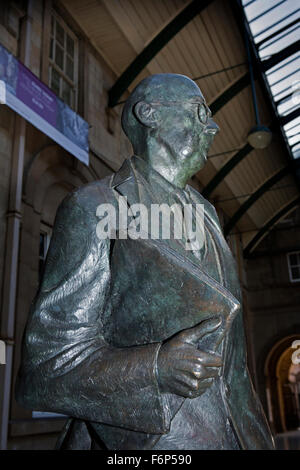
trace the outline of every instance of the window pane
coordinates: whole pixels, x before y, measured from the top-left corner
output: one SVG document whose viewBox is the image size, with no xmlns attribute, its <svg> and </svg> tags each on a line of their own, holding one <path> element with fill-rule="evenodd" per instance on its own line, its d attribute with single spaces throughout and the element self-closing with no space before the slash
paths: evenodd
<svg viewBox="0 0 300 470">
<path fill-rule="evenodd" d="M 51 34 L 54 35 L 54 19 L 52 15 L 51 18 Z"/>
<path fill-rule="evenodd" d="M 74 63 L 67 55 L 66 62 L 66 73 L 68 77 L 72 80 L 74 80 Z"/>
<path fill-rule="evenodd" d="M 296 43 L 299 38 L 299 24 L 297 23 L 299 15 L 298 1 L 292 0 L 243 0 L 244 7 L 248 20 L 250 20 L 249 26 L 255 42 L 258 47 L 259 55 L 262 60 L 267 59 L 271 56 L 284 50 L 289 46 Z M 273 95 L 273 103 L 281 117 L 291 113 L 296 110 L 299 103 L 297 97 L 297 73 L 299 69 L 299 51 L 287 56 L 287 57 L 266 71 L 267 78 Z M 295 159 L 299 156 L 299 152 L 295 152 L 295 146 L 291 151 Z M 288 140 L 289 145 L 293 145 L 298 141 L 294 138 Z"/>
<path fill-rule="evenodd" d="M 50 59 L 53 59 L 53 46 L 54 42 L 52 38 L 50 41 L 50 48 L 49 55 Z"/>
<path fill-rule="evenodd" d="M 69 35 L 67 35 L 67 52 L 73 59 L 74 55 L 74 42 L 72 38 L 71 39 Z"/>
<path fill-rule="evenodd" d="M 76 91 L 74 88 L 74 83 L 76 80 L 77 69 L 75 67 L 75 60 L 78 53 L 77 42 L 69 33 L 69 29 L 53 15 L 51 18 L 51 31 L 49 56 L 50 62 L 49 85 L 58 96 L 71 107 L 74 108 L 75 104 Z"/>
<path fill-rule="evenodd" d="M 56 39 L 64 48 L 64 34 L 65 36 L 64 30 L 58 22 L 56 20 Z"/>
<path fill-rule="evenodd" d="M 60 76 L 58 72 L 53 68 L 51 70 L 51 87 L 56 94 L 59 95 L 60 93 Z"/>
<path fill-rule="evenodd" d="M 69 85 L 64 79 L 63 82 L 63 86 L 62 95 L 62 99 L 70 106 L 72 106 L 72 89 Z"/>
<path fill-rule="evenodd" d="M 298 262 L 297 258 L 297 254 L 290 254 L 289 256 L 290 260 L 290 264 L 293 266 L 297 266 Z"/>
<path fill-rule="evenodd" d="M 291 268 L 292 278 L 295 280 L 300 279 L 300 268 L 296 267 L 292 267 L 294 268 Z"/>
<path fill-rule="evenodd" d="M 292 150 L 294 158 L 299 158 L 300 156 L 300 148 L 298 144 L 297 146 L 295 146 Z"/>
<path fill-rule="evenodd" d="M 62 48 L 57 44 L 56 43 L 55 54 L 55 62 L 63 71 L 64 65 L 64 53 Z"/>
</svg>

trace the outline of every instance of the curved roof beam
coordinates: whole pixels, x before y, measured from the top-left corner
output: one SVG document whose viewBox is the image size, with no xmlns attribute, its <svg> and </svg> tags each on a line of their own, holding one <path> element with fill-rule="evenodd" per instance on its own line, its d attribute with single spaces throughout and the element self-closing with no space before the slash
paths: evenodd
<svg viewBox="0 0 300 470">
<path fill-rule="evenodd" d="M 249 144 L 247 144 L 228 161 L 216 174 L 207 185 L 202 192 L 203 196 L 207 198 L 230 172 L 234 169 L 237 164 L 251 152 L 252 148 Z M 254 71 L 255 77 L 261 73 L 260 69 L 265 71 L 273 67 L 299 50 L 300 41 L 297 41 L 275 54 L 267 60 L 263 61 L 260 65 L 256 58 L 254 65 Z M 249 73 L 248 73 L 235 83 L 210 105 L 213 114 L 220 110 L 224 105 L 250 83 Z M 282 126 L 299 115 L 299 108 L 292 113 L 281 118 L 280 123 Z M 241 19 L 238 15 L 238 24 L 241 25 Z"/>
<path fill-rule="evenodd" d="M 202 191 L 202 195 L 207 199 L 210 195 L 229 173 L 234 169 L 236 165 L 248 155 L 253 149 L 250 144 L 247 143 L 244 147 L 237 152 L 216 174 Z M 214 114 L 240 91 L 246 86 L 246 82 L 250 80 L 249 78 L 249 74 L 247 73 L 231 87 L 225 92 L 216 100 L 210 105 L 210 108 Z M 285 116 L 281 117 L 280 122 L 282 126 L 299 116 L 300 110 L 296 108 L 296 110 Z M 275 127 L 273 125 L 271 128 Z"/>
<path fill-rule="evenodd" d="M 202 193 L 203 197 L 208 198 L 215 189 L 232 170 L 235 166 L 249 154 L 253 149 L 251 145 L 247 143 L 244 147 L 243 147 L 228 161 L 223 166 L 216 174 L 203 190 Z"/>
<path fill-rule="evenodd" d="M 137 76 L 171 39 L 202 10 L 208 6 L 214 0 L 202 0 L 200 3 L 199 0 L 193 0 L 154 37 L 154 38 L 133 61 L 121 75 L 109 91 L 109 99 L 108 106 L 113 107 L 117 105 L 120 98 Z"/>
<path fill-rule="evenodd" d="M 211 109 L 212 114 L 215 114 L 234 97 L 250 84 L 250 75 L 248 71 L 246 74 L 245 74 L 235 82 L 216 99 L 210 104 L 209 105 L 210 111 Z"/>
<path fill-rule="evenodd" d="M 290 202 L 282 208 L 263 226 L 247 245 L 243 252 L 245 258 L 249 257 L 251 252 L 273 226 L 282 218 L 286 215 L 293 209 L 299 205 L 300 205 L 300 196 Z"/>
<path fill-rule="evenodd" d="M 291 168 L 289 165 L 278 171 L 264 182 L 238 209 L 227 223 L 224 228 L 224 235 L 227 236 L 241 218 L 258 199 L 275 184 L 280 181 L 283 177 L 287 175 Z"/>
<path fill-rule="evenodd" d="M 269 59 L 262 61 L 262 69 L 264 72 L 276 65 L 285 59 L 298 52 L 300 47 L 300 40 L 298 40 L 280 51 L 271 56 Z"/>
<path fill-rule="evenodd" d="M 288 114 L 281 117 L 280 119 L 280 123 L 282 126 L 295 119 L 300 116 L 300 109 L 298 106 L 298 108 Z"/>
<path fill-rule="evenodd" d="M 284 32 L 295 25 L 298 24 L 299 20 L 298 17 L 297 19 L 287 24 L 283 27 L 266 37 L 257 43 L 256 42 L 256 47 L 259 49 L 261 45 L 275 37 Z M 262 34 L 261 32 L 260 34 Z"/>
</svg>

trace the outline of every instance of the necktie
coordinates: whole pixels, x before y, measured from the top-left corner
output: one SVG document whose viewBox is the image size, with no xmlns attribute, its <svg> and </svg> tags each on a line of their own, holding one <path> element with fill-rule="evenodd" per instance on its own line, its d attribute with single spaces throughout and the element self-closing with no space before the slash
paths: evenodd
<svg viewBox="0 0 300 470">
<path fill-rule="evenodd" d="M 184 235 L 185 248 L 193 253 L 198 259 L 202 259 L 206 250 L 206 245 L 204 223 L 204 209 L 202 205 L 195 205 L 187 193 L 183 190 L 177 190 L 174 194 L 175 202 L 179 203 L 182 209 L 182 215 L 184 227 L 183 233 Z"/>
</svg>

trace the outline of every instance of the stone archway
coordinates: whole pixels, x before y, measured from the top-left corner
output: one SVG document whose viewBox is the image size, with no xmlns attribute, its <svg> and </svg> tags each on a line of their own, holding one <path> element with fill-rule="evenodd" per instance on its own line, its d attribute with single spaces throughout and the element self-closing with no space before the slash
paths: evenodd
<svg viewBox="0 0 300 470">
<path fill-rule="evenodd" d="M 289 431 L 297 428 L 298 424 L 297 410 L 294 405 L 294 400 L 292 388 L 290 385 L 290 377 L 292 361 L 292 356 L 295 351 L 292 347 L 294 341 L 300 340 L 300 334 L 296 334 L 287 336 L 276 342 L 269 352 L 265 362 L 264 372 L 266 381 L 266 389 L 269 419 L 273 432 L 276 434 Z"/>
</svg>

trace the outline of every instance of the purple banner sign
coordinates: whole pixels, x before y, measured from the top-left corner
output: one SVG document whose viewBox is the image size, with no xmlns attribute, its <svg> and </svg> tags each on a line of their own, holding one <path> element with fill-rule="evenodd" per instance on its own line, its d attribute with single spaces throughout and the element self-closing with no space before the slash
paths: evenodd
<svg viewBox="0 0 300 470">
<path fill-rule="evenodd" d="M 5 84 L 6 104 L 36 127 L 47 135 L 85 164 L 89 165 L 89 151 L 88 138 L 89 126 L 87 122 L 83 119 L 61 100 L 27 68 L 22 64 L 0 44 L 0 82 Z"/>
<path fill-rule="evenodd" d="M 55 93 L 53 92 L 36 78 L 23 64 L 19 63 L 19 69 L 16 93 L 17 97 L 25 104 L 53 126 L 56 127 L 57 111 L 57 99 Z"/>
</svg>

